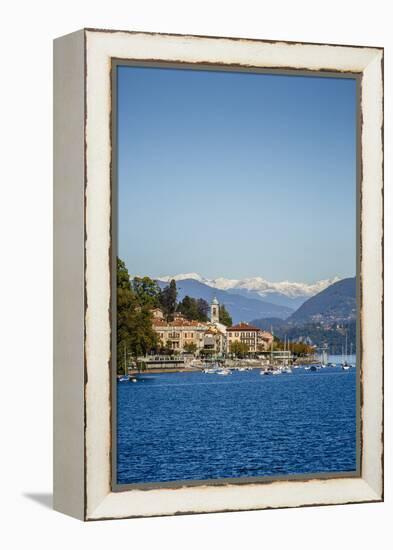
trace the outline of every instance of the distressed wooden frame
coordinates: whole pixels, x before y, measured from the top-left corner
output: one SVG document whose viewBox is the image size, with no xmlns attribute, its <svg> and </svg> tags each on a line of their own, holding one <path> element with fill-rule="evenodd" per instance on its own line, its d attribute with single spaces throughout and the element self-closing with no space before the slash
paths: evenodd
<svg viewBox="0 0 393 550">
<path fill-rule="evenodd" d="M 54 204 L 55 224 L 54 239 L 55 271 L 54 302 L 54 509 L 84 520 L 151 516 L 381 501 L 383 495 L 383 48 L 296 43 L 213 37 L 170 35 L 86 29 L 55 40 L 54 54 Z M 120 492 L 113 491 L 111 481 L 111 112 L 111 68 L 113 59 L 150 63 L 179 63 L 218 66 L 222 69 L 300 71 L 359 74 L 361 82 L 360 265 L 361 365 L 361 468 L 358 476 L 302 480 L 294 479 L 260 482 L 187 485 L 146 489 L 136 488 Z"/>
</svg>

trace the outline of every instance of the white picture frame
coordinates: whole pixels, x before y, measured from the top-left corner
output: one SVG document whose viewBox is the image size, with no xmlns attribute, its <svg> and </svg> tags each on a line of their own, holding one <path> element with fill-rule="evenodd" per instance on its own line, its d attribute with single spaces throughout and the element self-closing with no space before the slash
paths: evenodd
<svg viewBox="0 0 393 550">
<path fill-rule="evenodd" d="M 54 508 L 82 520 L 141 517 L 196 513 L 383 501 L 383 114 L 383 48 L 280 42 L 257 40 L 85 29 L 54 40 L 54 209 L 55 219 L 54 242 L 55 305 L 54 352 Z M 216 66 L 223 69 L 356 73 L 360 78 L 360 181 L 359 206 L 360 288 L 361 374 L 360 417 L 361 445 L 359 476 L 310 479 L 287 479 L 259 482 L 207 484 L 113 491 L 111 480 L 111 276 L 111 69 L 113 59 L 141 62 Z"/>
</svg>

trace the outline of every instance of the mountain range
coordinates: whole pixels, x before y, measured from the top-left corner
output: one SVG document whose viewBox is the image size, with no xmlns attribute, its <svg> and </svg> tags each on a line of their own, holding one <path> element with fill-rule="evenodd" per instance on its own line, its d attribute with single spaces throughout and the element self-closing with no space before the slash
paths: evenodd
<svg viewBox="0 0 393 550">
<path fill-rule="evenodd" d="M 211 287 L 206 284 L 193 279 L 182 279 L 177 281 L 178 300 L 182 300 L 187 295 L 194 298 L 202 298 L 210 303 L 215 296 L 220 303 L 224 305 L 232 317 L 233 323 L 237 323 L 241 321 L 249 321 L 254 318 L 275 317 L 285 319 L 293 313 L 293 309 L 283 305 L 280 305 L 265 301 L 260 298 L 248 297 L 232 292 Z M 158 284 L 162 288 L 168 284 L 166 281 L 158 280 Z"/>
<path fill-rule="evenodd" d="M 277 327 L 284 325 L 302 325 L 306 323 L 324 321 L 344 321 L 356 319 L 356 278 L 324 280 L 311 285 L 307 284 L 286 282 L 280 283 L 270 283 L 259 277 L 252 279 L 235 280 L 231 279 L 205 279 L 196 273 L 162 277 L 157 281 L 161 288 L 165 287 L 172 278 L 177 281 L 178 299 L 182 300 L 186 295 L 196 298 L 202 298 L 209 302 L 216 297 L 220 303 L 225 305 L 230 314 L 234 323 L 242 321 L 251 322 L 261 325 L 265 328 L 267 323 Z"/>
<path fill-rule="evenodd" d="M 163 276 L 158 278 L 160 281 L 169 282 L 172 278 L 178 282 L 186 280 L 188 281 L 193 280 L 212 288 L 229 292 L 233 294 L 238 294 L 246 298 L 257 299 L 296 310 L 309 298 L 313 296 L 339 280 L 339 278 L 327 279 L 321 280 L 311 284 L 286 281 L 278 282 L 272 282 L 260 277 L 237 279 L 230 279 L 222 277 L 212 279 L 206 278 L 197 273 L 187 273 L 168 276 Z"/>
<path fill-rule="evenodd" d="M 266 331 L 270 326 L 277 330 L 286 331 L 295 326 L 302 326 L 321 323 L 329 325 L 331 322 L 340 324 L 345 323 L 350 323 L 355 321 L 357 312 L 356 301 L 356 277 L 340 280 L 309 299 L 286 319 L 275 317 L 264 317 L 252 319 L 251 323 Z"/>
<path fill-rule="evenodd" d="M 333 284 L 308 300 L 296 311 L 285 320 L 281 318 L 261 318 L 252 320 L 251 324 L 265 330 L 272 330 L 281 340 L 285 337 L 293 341 L 304 341 L 320 346 L 327 344 L 331 353 L 341 354 L 345 346 L 354 351 L 356 350 L 356 277 L 341 280 Z"/>
<path fill-rule="evenodd" d="M 343 279 L 331 285 L 308 300 L 303 304 L 286 321 L 300 323 L 314 321 L 327 321 L 331 320 L 338 321 L 346 321 L 356 318 L 356 277 Z"/>
</svg>

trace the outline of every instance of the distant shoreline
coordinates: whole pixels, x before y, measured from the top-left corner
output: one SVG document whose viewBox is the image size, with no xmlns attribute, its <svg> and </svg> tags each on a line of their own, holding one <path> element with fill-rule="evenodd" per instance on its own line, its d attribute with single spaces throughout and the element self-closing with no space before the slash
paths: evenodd
<svg viewBox="0 0 393 550">
<path fill-rule="evenodd" d="M 172 367 L 168 368 L 149 368 L 144 370 L 130 369 L 129 372 L 130 375 L 139 375 L 165 373 L 176 373 L 181 372 L 185 373 L 192 372 L 201 372 L 207 367 Z M 300 361 L 294 361 L 291 366 L 300 365 L 314 364 L 318 363 L 318 359 L 314 357 L 315 358 L 304 358 Z M 251 364 L 246 367 L 253 369 L 264 369 L 268 365 L 261 365 L 263 364 L 256 365 Z M 241 367 L 230 366 L 230 368 L 235 370 Z M 125 375 L 117 375 L 117 379 L 123 376 Z"/>
<path fill-rule="evenodd" d="M 131 375 L 143 375 L 151 373 L 168 373 L 185 372 L 183 373 L 192 372 L 202 372 L 202 368 L 198 368 L 194 367 L 190 368 L 177 368 L 173 367 L 175 368 L 155 368 L 143 370 L 139 371 L 134 369 L 129 371 L 130 376 Z M 117 375 L 118 378 L 125 375 Z"/>
</svg>

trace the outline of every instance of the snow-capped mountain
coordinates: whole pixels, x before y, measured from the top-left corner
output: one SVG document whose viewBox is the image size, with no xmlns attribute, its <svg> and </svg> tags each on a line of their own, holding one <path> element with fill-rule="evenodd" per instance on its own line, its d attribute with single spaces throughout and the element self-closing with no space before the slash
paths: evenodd
<svg viewBox="0 0 393 550">
<path fill-rule="evenodd" d="M 276 318 L 285 319 L 293 313 L 295 308 L 265 300 L 251 292 L 245 295 L 242 290 L 236 291 L 218 289 L 192 278 L 177 280 L 177 298 L 180 302 L 186 295 L 196 299 L 203 299 L 210 303 L 215 298 L 228 309 L 234 324 L 242 321 L 249 322 L 251 319 L 272 317 Z M 161 288 L 167 286 L 168 282 L 159 280 L 158 283 Z"/>
<path fill-rule="evenodd" d="M 291 299 L 304 298 L 304 300 L 320 292 L 332 284 L 340 280 L 338 277 L 321 280 L 311 284 L 286 281 L 278 282 L 271 282 L 261 277 L 257 277 L 240 279 L 229 279 L 221 277 L 214 279 L 209 279 L 204 277 L 197 273 L 187 273 L 170 276 L 157 277 L 161 281 L 168 282 L 172 279 L 179 281 L 188 279 L 192 279 L 217 289 L 231 291 L 244 291 L 255 294 L 261 298 L 271 298 L 275 295 L 281 295 Z"/>
</svg>

